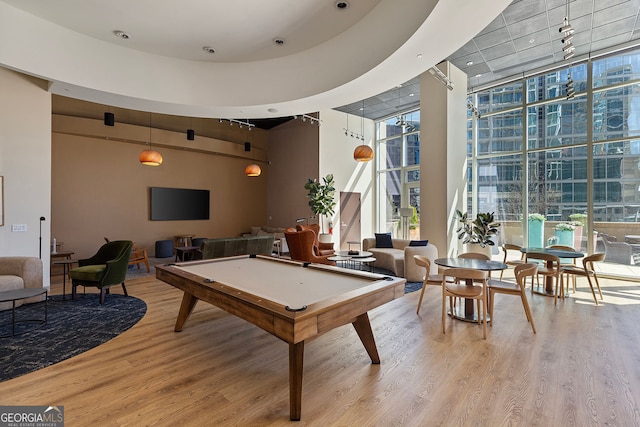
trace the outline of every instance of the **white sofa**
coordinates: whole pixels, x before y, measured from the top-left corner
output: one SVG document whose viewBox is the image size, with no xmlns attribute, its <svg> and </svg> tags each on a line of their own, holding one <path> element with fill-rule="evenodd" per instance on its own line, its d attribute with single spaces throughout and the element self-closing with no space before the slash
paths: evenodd
<svg viewBox="0 0 640 427">
<path fill-rule="evenodd" d="M 39 258 L 31 257 L 0 257 L 0 291 L 4 291 L 27 288 L 43 288 L 43 273 L 42 262 Z M 12 307 L 11 302 L 0 303 L 0 310 L 6 310 Z M 26 302 L 37 302 L 43 299 L 39 296 L 33 298 L 27 299 Z M 16 301 L 16 307 L 20 306 L 23 301 Z"/>
<path fill-rule="evenodd" d="M 397 277 L 402 277 L 411 282 L 422 282 L 426 273 L 424 268 L 417 265 L 414 260 L 413 255 L 421 255 L 430 259 L 431 263 L 431 270 L 430 274 L 438 274 L 438 267 L 434 262 L 438 255 L 438 250 L 434 245 L 430 244 L 426 246 L 409 246 L 410 240 L 398 239 L 392 239 L 393 248 L 376 248 L 376 238 L 363 238 L 362 249 L 365 251 L 371 252 L 376 259 L 374 266 L 392 271 Z"/>
</svg>

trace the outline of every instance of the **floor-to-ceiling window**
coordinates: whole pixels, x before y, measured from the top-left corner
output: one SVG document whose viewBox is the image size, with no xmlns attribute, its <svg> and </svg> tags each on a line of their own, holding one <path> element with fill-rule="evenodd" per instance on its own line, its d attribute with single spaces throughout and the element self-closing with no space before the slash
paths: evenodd
<svg viewBox="0 0 640 427">
<path fill-rule="evenodd" d="M 605 271 L 614 275 L 637 276 L 640 269 L 640 116 L 640 49 L 586 61 L 471 94 L 469 98 L 468 135 L 468 153 L 471 166 L 468 206 L 470 212 L 495 212 L 503 224 L 502 241 L 530 245 L 545 245 L 553 243 L 567 243 L 581 251 L 603 251 L 607 254 Z"/>
<path fill-rule="evenodd" d="M 377 223 L 377 231 L 390 232 L 395 237 L 419 238 L 420 180 L 420 139 L 419 135 L 420 125 L 420 110 L 416 110 L 403 113 L 376 123 L 377 157 L 377 198 L 378 202 Z M 414 208 L 410 215 L 402 219 L 400 208 Z"/>
</svg>

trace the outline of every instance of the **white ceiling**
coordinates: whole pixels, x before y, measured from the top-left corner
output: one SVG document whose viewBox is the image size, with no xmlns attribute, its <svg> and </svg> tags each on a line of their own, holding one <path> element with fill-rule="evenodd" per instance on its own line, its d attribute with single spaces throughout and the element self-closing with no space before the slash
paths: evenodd
<svg viewBox="0 0 640 427">
<path fill-rule="evenodd" d="M 559 29 L 567 12 L 567 0 L 513 0 L 509 6 L 495 17 L 487 26 L 455 52 L 447 56 L 448 60 L 468 75 L 468 88 L 480 87 L 498 81 L 521 76 L 533 70 L 569 63 L 563 59 L 562 44 L 561 40 L 563 36 Z M 572 61 L 579 61 L 593 54 L 615 47 L 636 46 L 640 43 L 640 0 L 571 0 L 568 4 L 569 20 L 575 31 L 573 42 L 575 46 L 575 55 Z M 419 103 L 420 93 L 419 80 L 415 78 L 404 83 L 400 89 L 393 89 L 365 99 L 365 115 L 372 119 L 388 117 L 414 107 Z M 362 101 L 358 101 L 336 109 L 357 115 L 361 115 Z"/>
<path fill-rule="evenodd" d="M 51 93 L 102 104 L 137 110 L 196 117 L 247 118 L 273 118 L 337 107 L 376 95 L 418 75 L 458 50 L 490 23 L 508 5 L 509 0 L 476 1 L 460 0 L 288 0 L 237 0 L 224 2 L 215 0 L 55 0 L 1 0 L 0 5 L 0 36 L 5 42 L 0 44 L 0 65 L 47 80 Z M 125 40 L 114 35 L 116 29 L 128 33 L 131 37 Z M 203 46 L 214 48 L 215 54 L 205 53 Z M 347 3 L 346 9 L 336 8 L 336 3 Z M 283 40 L 282 46 L 274 43 L 275 38 Z"/>
</svg>

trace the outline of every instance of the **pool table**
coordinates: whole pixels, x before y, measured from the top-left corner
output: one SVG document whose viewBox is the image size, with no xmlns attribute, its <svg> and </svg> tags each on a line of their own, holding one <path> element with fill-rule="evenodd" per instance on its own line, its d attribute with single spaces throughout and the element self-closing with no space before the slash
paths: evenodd
<svg viewBox="0 0 640 427">
<path fill-rule="evenodd" d="M 339 326 L 352 323 L 372 362 L 377 365 L 380 361 L 367 312 L 372 309 L 400 297 L 404 294 L 405 279 L 358 271 L 353 271 L 325 265 L 313 264 L 257 255 L 231 257 L 156 266 L 156 278 L 185 291 L 175 326 L 176 333 L 182 330 L 197 301 L 201 300 L 214 305 L 261 328 L 289 344 L 290 420 L 300 420 L 304 349 L 305 342 Z"/>
</svg>

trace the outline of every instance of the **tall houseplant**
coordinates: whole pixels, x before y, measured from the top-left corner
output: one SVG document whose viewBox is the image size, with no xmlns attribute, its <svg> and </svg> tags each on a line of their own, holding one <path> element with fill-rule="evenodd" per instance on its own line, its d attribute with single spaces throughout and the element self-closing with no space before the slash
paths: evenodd
<svg viewBox="0 0 640 427">
<path fill-rule="evenodd" d="M 491 239 L 499 233 L 499 228 L 501 224 L 495 221 L 494 213 L 478 213 L 475 220 L 470 221 L 467 212 L 463 213 L 459 210 L 455 210 L 460 225 L 456 231 L 458 234 L 458 239 L 462 240 L 462 244 L 477 244 L 484 248 L 487 246 L 494 246 L 496 243 Z"/>
<path fill-rule="evenodd" d="M 322 218 L 323 215 L 328 216 L 333 215 L 336 203 L 334 199 L 335 194 L 334 179 L 332 174 L 328 174 L 327 176 L 322 178 L 322 183 L 317 180 L 309 178 L 304 187 L 308 192 L 307 196 L 309 200 L 308 204 L 313 212 L 318 218 L 320 225 L 321 233 L 324 233 L 324 222 Z"/>
</svg>

